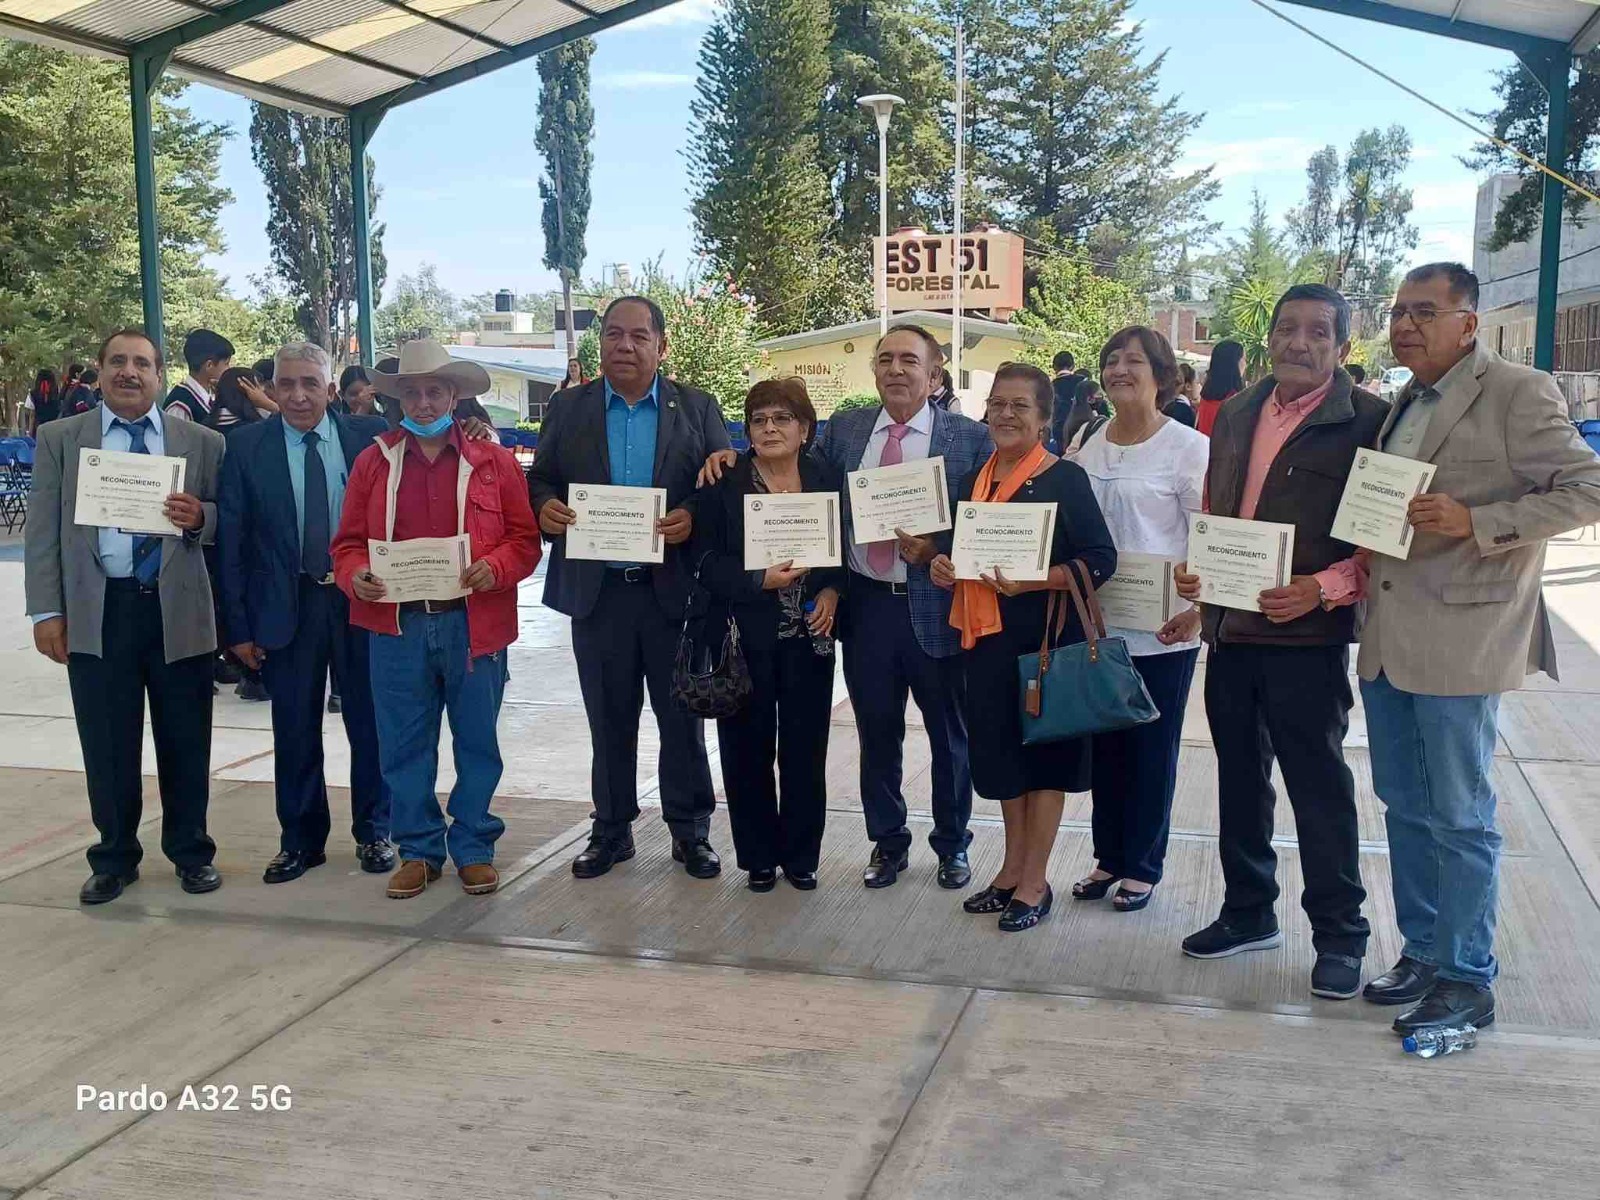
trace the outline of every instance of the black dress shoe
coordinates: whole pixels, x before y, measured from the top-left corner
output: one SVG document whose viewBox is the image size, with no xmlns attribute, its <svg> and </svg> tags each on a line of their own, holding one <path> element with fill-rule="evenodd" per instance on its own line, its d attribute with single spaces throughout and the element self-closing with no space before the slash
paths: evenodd
<svg viewBox="0 0 1600 1200">
<path fill-rule="evenodd" d="M 951 890 L 962 889 L 971 883 L 971 873 L 967 853 L 963 851 L 947 855 L 940 855 L 936 880 L 941 888 Z"/>
<path fill-rule="evenodd" d="M 747 885 L 750 891 L 761 893 L 771 892 L 775 888 L 777 880 L 777 869 L 768 868 L 748 871 Z"/>
<path fill-rule="evenodd" d="M 966 913 L 978 915 L 989 915 L 1004 912 L 1011 902 L 1016 888 L 998 888 L 991 885 L 963 901 L 963 908 Z"/>
<path fill-rule="evenodd" d="M 897 882 L 899 872 L 908 869 L 908 853 L 903 852 L 893 857 L 886 855 L 881 846 L 876 846 L 873 851 L 868 865 L 863 872 L 863 884 L 870 889 L 888 888 Z"/>
<path fill-rule="evenodd" d="M 175 870 L 183 891 L 192 894 L 202 894 L 214 891 L 222 886 L 222 878 L 213 865 L 208 865 L 186 868 L 180 867 Z"/>
<path fill-rule="evenodd" d="M 264 683 L 258 679 L 246 678 L 239 681 L 235 688 L 235 693 L 238 698 L 252 702 L 264 702 L 270 700 L 270 696 Z"/>
<path fill-rule="evenodd" d="M 1402 955 L 1392 970 L 1368 982 L 1362 993 L 1364 999 L 1377 1005 L 1417 1004 L 1434 984 L 1437 968 Z"/>
<path fill-rule="evenodd" d="M 394 869 L 397 861 L 395 847 L 385 839 L 374 842 L 357 844 L 356 855 L 362 871 L 369 873 L 387 873 Z"/>
<path fill-rule="evenodd" d="M 291 881 L 299 878 L 310 868 L 324 864 L 327 860 L 324 853 L 311 854 L 285 851 L 278 854 L 270 861 L 263 874 L 263 883 L 274 884 Z"/>
<path fill-rule="evenodd" d="M 332 693 L 328 698 L 326 707 L 328 714 L 342 714 L 342 698 L 338 693 Z"/>
<path fill-rule="evenodd" d="M 815 871 L 791 870 L 786 868 L 783 873 L 788 882 L 798 890 L 806 891 L 815 890 L 819 884 Z"/>
<path fill-rule="evenodd" d="M 598 877 L 607 873 L 615 864 L 632 859 L 635 855 L 635 847 L 630 831 L 619 838 L 609 838 L 597 835 L 592 836 L 585 850 L 574 859 L 571 866 L 572 873 L 575 877 L 585 879 Z"/>
<path fill-rule="evenodd" d="M 1420 1004 L 1400 1015 L 1393 1023 L 1394 1032 L 1403 1036 L 1415 1034 L 1421 1031 L 1470 1024 L 1481 1029 L 1493 1024 L 1496 1015 L 1492 988 L 1453 980 L 1437 979 Z"/>
<path fill-rule="evenodd" d="M 125 886 L 132 884 L 139 878 L 138 869 L 134 868 L 123 874 L 105 873 L 94 873 L 86 882 L 80 890 L 80 903 L 87 905 L 94 905 L 106 903 L 119 897 Z"/>
<path fill-rule="evenodd" d="M 720 859 L 707 838 L 674 839 L 672 855 L 674 861 L 684 864 L 686 872 L 694 878 L 703 879 L 714 878 L 720 874 L 721 866 Z"/>
<path fill-rule="evenodd" d="M 1053 909 L 1053 891 L 1047 884 L 1046 893 L 1037 905 L 1029 905 L 1014 897 L 998 921 L 998 928 L 1003 932 L 1018 932 L 1032 928 L 1040 923 Z"/>
</svg>

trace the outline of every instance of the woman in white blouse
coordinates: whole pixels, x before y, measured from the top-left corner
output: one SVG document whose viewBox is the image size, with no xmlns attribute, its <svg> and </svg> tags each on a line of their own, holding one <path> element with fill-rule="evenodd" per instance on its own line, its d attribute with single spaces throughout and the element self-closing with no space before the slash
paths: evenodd
<svg viewBox="0 0 1600 1200">
<path fill-rule="evenodd" d="M 1102 384 L 1116 412 L 1112 420 L 1089 438 L 1073 460 L 1087 473 L 1121 559 L 1137 554 L 1182 562 L 1187 552 L 1188 514 L 1200 508 L 1210 445 L 1207 437 L 1161 413 L 1180 385 L 1176 359 L 1167 338 L 1148 327 L 1119 330 L 1105 345 L 1100 358 Z M 1094 737 L 1092 759 L 1094 871 L 1073 887 L 1075 898 L 1101 899 L 1115 888 L 1113 906 L 1128 913 L 1146 907 L 1161 876 L 1167 844 L 1185 706 L 1199 652 L 1199 612 L 1191 608 L 1179 613 L 1156 632 L 1117 628 L 1107 630 L 1123 637 L 1161 717 L 1153 723 Z"/>
</svg>

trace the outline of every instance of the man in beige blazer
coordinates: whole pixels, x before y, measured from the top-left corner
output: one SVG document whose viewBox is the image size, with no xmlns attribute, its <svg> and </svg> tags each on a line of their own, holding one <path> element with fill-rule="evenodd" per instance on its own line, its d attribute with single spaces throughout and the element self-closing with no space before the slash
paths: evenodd
<svg viewBox="0 0 1600 1200">
<path fill-rule="evenodd" d="M 1408 1005 L 1393 1025 L 1398 1033 L 1494 1020 L 1493 980 L 1499 836 L 1490 776 L 1500 693 L 1518 688 L 1530 671 L 1556 672 L 1554 648 L 1540 586 L 1547 539 L 1600 520 L 1600 460 L 1578 435 L 1551 375 L 1506 362 L 1477 341 L 1478 279 L 1459 264 L 1431 264 L 1407 275 L 1391 312 L 1391 342 L 1396 358 L 1415 373 L 1380 432 L 1380 449 L 1437 466 L 1428 493 L 1412 501 L 1408 515 L 1416 536 L 1408 559 L 1371 556 L 1368 615 L 1358 659 L 1376 789 L 1385 806 L 1395 908 L 1405 947 L 1395 969 L 1369 983 L 1363 994 L 1377 1004 Z"/>
<path fill-rule="evenodd" d="M 49 423 L 40 430 L 25 538 L 25 600 L 39 652 L 66 667 L 85 766 L 91 811 L 101 841 L 87 852 L 93 874 L 79 894 L 85 905 L 113 900 L 138 877 L 142 740 L 145 697 L 148 692 L 163 813 L 161 844 L 187 893 L 210 892 L 222 883 L 212 863 L 216 848 L 206 831 L 213 689 L 210 664 L 217 642 L 203 544 L 213 540 L 216 524 L 215 496 L 224 449 L 222 435 L 192 422 L 165 420 L 154 404 L 162 392 L 161 350 L 141 330 L 123 330 L 106 339 L 98 357 L 104 404 L 86 413 Z M 183 489 L 166 497 L 163 515 L 174 527 L 168 536 L 154 537 L 76 523 L 76 504 L 81 450 L 165 455 L 185 460 Z"/>
</svg>

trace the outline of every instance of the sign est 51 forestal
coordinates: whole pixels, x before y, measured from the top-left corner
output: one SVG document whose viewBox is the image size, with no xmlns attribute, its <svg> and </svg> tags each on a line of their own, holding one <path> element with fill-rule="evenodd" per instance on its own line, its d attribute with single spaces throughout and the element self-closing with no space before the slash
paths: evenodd
<svg viewBox="0 0 1600 1200">
<path fill-rule="evenodd" d="M 885 238 L 874 238 L 875 280 L 880 306 L 886 301 L 889 311 L 928 310 L 950 310 L 953 304 L 957 260 L 955 235 L 902 230 Z M 999 230 L 976 230 L 961 235 L 962 309 L 993 309 L 998 319 L 1023 306 L 1023 248 L 1020 236 Z"/>
</svg>

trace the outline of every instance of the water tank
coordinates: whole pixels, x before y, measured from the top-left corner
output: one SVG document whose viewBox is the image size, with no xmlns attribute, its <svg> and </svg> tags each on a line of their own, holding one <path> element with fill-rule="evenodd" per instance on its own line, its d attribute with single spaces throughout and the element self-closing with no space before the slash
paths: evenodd
<svg viewBox="0 0 1600 1200">
<path fill-rule="evenodd" d="M 495 312 L 508 313 L 515 311 L 516 297 L 510 289 L 500 289 L 495 296 Z"/>
</svg>

